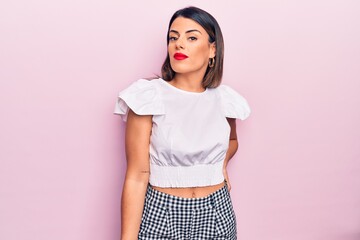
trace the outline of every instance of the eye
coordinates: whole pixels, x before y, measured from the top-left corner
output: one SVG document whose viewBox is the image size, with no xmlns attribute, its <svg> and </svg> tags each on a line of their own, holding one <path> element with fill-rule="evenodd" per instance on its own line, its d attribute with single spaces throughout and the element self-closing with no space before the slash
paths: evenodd
<svg viewBox="0 0 360 240">
<path fill-rule="evenodd" d="M 189 37 L 190 42 L 191 41 L 193 41 L 197 40 L 197 38 L 192 36 L 193 37 Z"/>
<path fill-rule="evenodd" d="M 177 40 L 177 38 L 173 36 L 170 36 L 169 39 L 169 41 L 173 41 Z"/>
</svg>

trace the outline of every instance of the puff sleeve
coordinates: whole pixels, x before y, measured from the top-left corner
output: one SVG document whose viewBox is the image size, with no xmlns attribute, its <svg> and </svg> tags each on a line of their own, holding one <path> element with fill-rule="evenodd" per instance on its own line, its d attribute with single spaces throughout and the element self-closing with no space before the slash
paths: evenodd
<svg viewBox="0 0 360 240">
<path fill-rule="evenodd" d="M 218 87 L 221 98 L 222 105 L 225 116 L 229 118 L 235 118 L 239 119 L 244 120 L 250 115 L 251 111 L 251 110 L 246 99 L 237 92 L 230 87 L 226 85 L 221 85 Z"/>
<path fill-rule="evenodd" d="M 139 79 L 119 93 L 115 106 L 114 113 L 121 115 L 122 119 L 126 121 L 129 108 L 137 114 L 140 115 L 161 115 L 165 114 L 164 106 L 161 99 L 160 92 L 154 82 L 150 80 L 143 79 Z"/>
</svg>

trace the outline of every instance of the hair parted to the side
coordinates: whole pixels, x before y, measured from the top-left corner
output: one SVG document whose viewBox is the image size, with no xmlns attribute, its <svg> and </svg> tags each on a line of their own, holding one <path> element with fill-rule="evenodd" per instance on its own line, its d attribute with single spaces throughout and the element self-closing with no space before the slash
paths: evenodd
<svg viewBox="0 0 360 240">
<path fill-rule="evenodd" d="M 179 17 L 182 17 L 190 19 L 196 22 L 200 25 L 205 29 L 209 36 L 209 43 L 215 42 L 216 51 L 215 56 L 215 65 L 211 68 L 208 66 L 203 79 L 202 83 L 203 87 L 208 88 L 214 88 L 220 85 L 222 79 L 223 71 L 224 46 L 224 42 L 221 30 L 219 25 L 216 20 L 212 15 L 205 11 L 199 8 L 191 6 L 179 10 L 175 12 L 170 20 L 168 28 L 167 37 L 167 44 L 169 44 L 169 31 L 172 24 L 175 19 Z M 172 80 L 176 74 L 172 68 L 170 62 L 169 55 L 168 52 L 161 69 L 162 78 L 167 81 Z"/>
</svg>

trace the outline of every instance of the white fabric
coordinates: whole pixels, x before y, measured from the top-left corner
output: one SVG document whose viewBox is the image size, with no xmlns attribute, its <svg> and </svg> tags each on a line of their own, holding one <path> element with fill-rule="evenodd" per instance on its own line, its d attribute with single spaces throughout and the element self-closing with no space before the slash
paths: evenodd
<svg viewBox="0 0 360 240">
<path fill-rule="evenodd" d="M 220 85 L 219 88 L 219 92 L 221 96 L 223 109 L 226 117 L 231 118 L 237 118 L 243 120 L 244 120 L 249 116 L 250 112 L 250 108 L 247 102 L 244 97 L 243 97 L 233 89 L 226 85 Z"/>
<path fill-rule="evenodd" d="M 150 181 L 153 186 L 164 187 L 195 186 L 206 186 L 215 185 L 220 183 L 224 181 L 223 170 L 223 160 L 213 164 L 199 164 L 191 166 L 161 166 L 153 164 L 150 165 L 150 169 L 151 175 Z"/>
<path fill-rule="evenodd" d="M 246 100 L 239 94 L 228 86 L 222 85 L 216 88 L 207 88 L 204 92 L 198 93 L 181 90 L 171 85 L 163 79 L 148 80 L 140 79 L 121 92 L 117 100 L 114 113 L 120 114 L 125 122 L 129 108 L 139 115 L 152 115 L 153 125 L 150 141 L 150 184 L 160 187 L 186 187 L 207 186 L 221 183 L 224 179 L 222 172 L 222 165 L 228 148 L 230 131 L 230 127 L 225 117 L 244 120 L 250 115 L 250 109 Z"/>
<path fill-rule="evenodd" d="M 126 121 L 129 108 L 131 108 L 136 114 L 141 115 L 160 115 L 165 113 L 163 104 L 156 85 L 151 81 L 143 79 L 139 79 L 121 92 L 119 94 L 115 108 L 114 113 L 122 115 L 122 120 Z"/>
</svg>

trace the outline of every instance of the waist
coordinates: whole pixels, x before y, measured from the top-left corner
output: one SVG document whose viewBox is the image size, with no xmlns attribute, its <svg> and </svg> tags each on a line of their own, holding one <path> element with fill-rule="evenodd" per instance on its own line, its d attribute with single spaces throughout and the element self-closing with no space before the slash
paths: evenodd
<svg viewBox="0 0 360 240">
<path fill-rule="evenodd" d="M 206 197 L 215 192 L 226 186 L 225 182 L 221 182 L 220 184 L 212 185 L 213 186 L 194 187 L 174 188 L 165 188 L 161 187 L 153 186 L 150 185 L 151 188 L 159 192 L 161 192 L 170 195 L 183 198 L 201 198 Z"/>
</svg>

